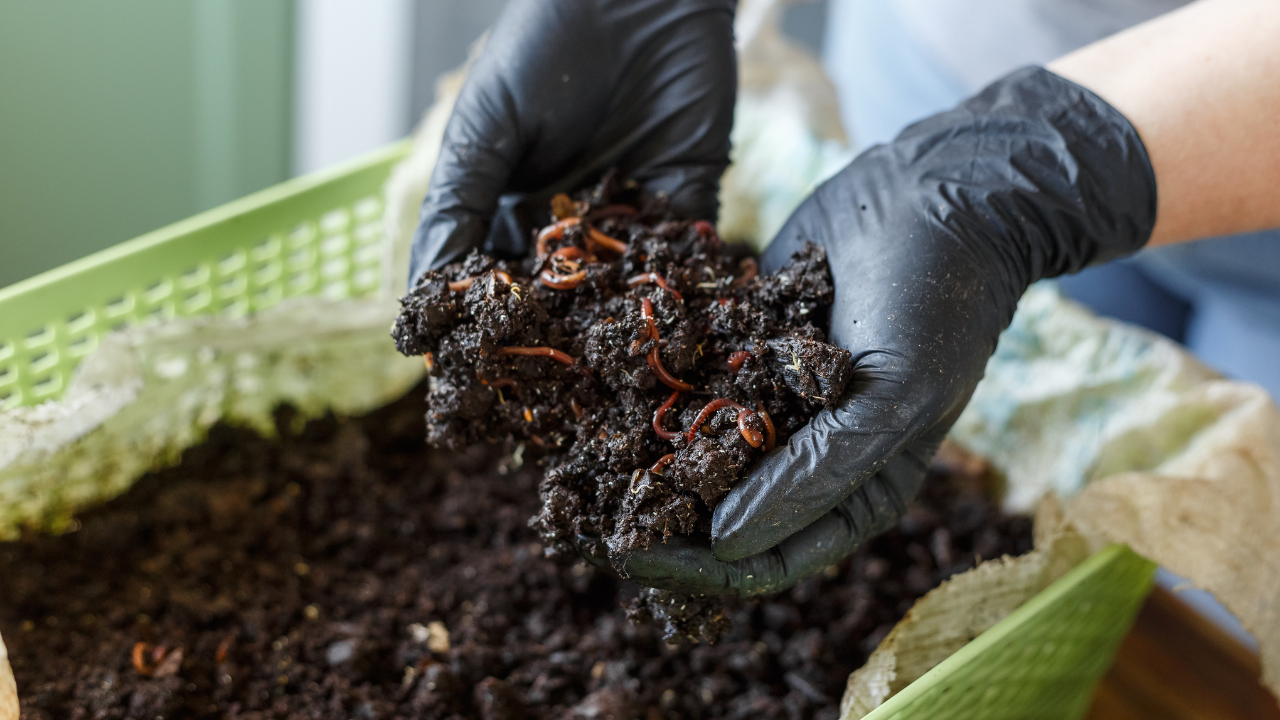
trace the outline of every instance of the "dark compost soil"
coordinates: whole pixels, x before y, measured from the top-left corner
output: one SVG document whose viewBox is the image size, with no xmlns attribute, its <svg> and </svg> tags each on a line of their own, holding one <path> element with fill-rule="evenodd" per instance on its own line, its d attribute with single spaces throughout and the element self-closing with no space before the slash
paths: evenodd
<svg viewBox="0 0 1280 720">
<path fill-rule="evenodd" d="M 612 556 L 672 535 L 709 531 L 712 510 L 758 458 L 788 438 L 822 408 L 836 405 L 852 373 L 850 352 L 824 342 L 834 290 L 824 250 L 810 244 L 774 275 L 757 274 L 755 260 L 726 247 L 709 223 L 674 221 L 660 201 L 647 200 L 634 188 L 608 179 L 573 202 L 563 194 L 551 202 L 557 222 L 540 232 L 528 259 L 502 263 L 478 253 L 423 277 L 407 297 L 393 333 L 401 352 L 429 357 L 428 438 L 434 445 L 457 449 L 479 441 L 512 439 L 526 443 L 522 452 L 547 457 L 548 471 L 539 489 L 542 502 L 534 523 L 551 552 L 569 550 L 578 536 L 603 537 Z"/>
<path fill-rule="evenodd" d="M 544 558 L 540 536 L 525 522 L 537 509 L 541 468 L 485 446 L 458 455 L 423 446 L 422 390 L 362 419 L 319 419 L 295 434 L 283 409 L 277 441 L 220 425 L 176 467 L 146 476 L 127 494 L 81 516 L 73 533 L 0 544 L 0 632 L 8 646 L 26 718 L 639 718 L 834 718 L 846 677 L 919 595 L 981 558 L 1030 549 L 1030 520 L 1003 516 L 967 478 L 935 472 L 901 525 L 829 571 L 775 597 L 726 602 L 732 628 L 715 645 L 667 646 L 658 627 L 628 622 L 623 608 L 640 590 L 580 561 Z"/>
</svg>

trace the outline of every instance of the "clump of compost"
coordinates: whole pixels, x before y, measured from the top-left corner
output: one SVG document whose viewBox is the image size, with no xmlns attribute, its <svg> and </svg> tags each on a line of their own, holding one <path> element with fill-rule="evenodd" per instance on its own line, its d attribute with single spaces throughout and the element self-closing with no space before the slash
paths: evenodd
<svg viewBox="0 0 1280 720">
<path fill-rule="evenodd" d="M 508 263 L 477 253 L 422 277 L 405 299 L 393 334 L 401 353 L 424 356 L 430 379 L 427 426 L 430 444 L 456 449 L 479 442 L 516 441 L 521 459 L 537 457 L 548 468 L 539 488 L 541 507 L 532 523 L 551 551 L 567 551 L 578 536 L 603 538 L 612 555 L 646 547 L 670 536 L 709 532 L 712 510 L 760 457 L 785 441 L 818 412 L 836 405 L 851 375 L 851 353 L 825 341 L 834 290 L 824 249 L 809 244 L 775 275 L 758 274 L 756 259 L 723 243 L 710 223 L 675 220 L 660 199 L 644 198 L 634 185 L 607 180 L 574 200 L 560 194 L 551 203 L 556 221 L 537 233 L 530 258 Z"/>
</svg>

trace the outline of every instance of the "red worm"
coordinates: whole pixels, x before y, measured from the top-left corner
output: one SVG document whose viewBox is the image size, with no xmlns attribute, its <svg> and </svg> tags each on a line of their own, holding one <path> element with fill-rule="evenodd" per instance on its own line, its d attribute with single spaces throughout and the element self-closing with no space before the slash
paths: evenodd
<svg viewBox="0 0 1280 720">
<path fill-rule="evenodd" d="M 693 386 L 677 379 L 668 372 L 662 364 L 659 354 L 659 349 L 655 341 L 655 345 L 647 357 L 647 362 L 661 382 L 674 390 L 681 391 L 693 390 Z M 658 331 L 654 322 L 652 302 L 649 298 L 643 298 L 642 303 L 643 314 L 648 323 L 650 337 L 656 341 L 658 340 Z"/>
<path fill-rule="evenodd" d="M 720 409 L 726 407 L 733 407 L 742 410 L 746 410 L 745 407 L 728 398 L 718 398 L 712 400 L 700 411 L 692 425 L 686 433 L 686 438 L 687 442 L 692 442 L 700 428 L 711 414 Z"/>
<path fill-rule="evenodd" d="M 594 262 L 595 258 L 583 250 L 574 246 L 564 246 L 551 253 L 550 258 L 553 262 L 556 260 L 564 260 L 570 262 L 586 261 L 587 262 Z"/>
<path fill-rule="evenodd" d="M 650 468 L 649 472 L 659 475 L 662 475 L 662 470 L 675 459 L 674 453 L 668 453 L 655 462 Z"/>
<path fill-rule="evenodd" d="M 746 441 L 754 448 L 758 448 L 764 443 L 764 436 L 759 432 L 751 428 L 747 425 L 747 421 L 753 412 L 745 408 L 737 414 L 737 422 L 739 430 Z"/>
<path fill-rule="evenodd" d="M 582 220 L 577 217 L 571 217 L 559 221 L 552 225 L 545 228 L 538 233 L 536 244 L 536 256 L 540 258 L 546 255 L 546 245 L 549 240 L 562 238 L 565 232 L 568 228 L 577 226 Z"/>
<path fill-rule="evenodd" d="M 627 284 L 632 287 L 647 283 L 653 283 L 668 291 L 678 300 L 683 300 L 682 295 L 671 287 L 663 276 L 653 272 L 649 272 L 633 276 L 627 280 Z"/>
<path fill-rule="evenodd" d="M 481 276 L 477 275 L 452 282 L 448 284 L 449 289 L 456 292 L 465 291 L 470 288 L 473 283 Z M 498 270 L 493 273 L 508 284 L 512 284 L 512 279 L 508 273 Z"/>
<path fill-rule="evenodd" d="M 566 275 L 561 275 L 549 270 L 544 270 L 540 275 L 540 279 L 543 285 L 556 290 L 570 290 L 575 288 L 585 280 L 587 274 L 585 269 Z"/>
<path fill-rule="evenodd" d="M 617 204 L 612 204 L 593 211 L 587 214 L 587 221 L 592 222 L 610 217 L 623 216 L 633 216 L 637 214 L 637 209 L 629 205 Z"/>
<path fill-rule="evenodd" d="M 745 258 L 738 263 L 741 270 L 742 268 L 743 274 L 733 280 L 731 284 L 732 287 L 740 287 L 744 286 L 756 277 L 758 273 L 758 262 L 753 258 Z"/>
<path fill-rule="evenodd" d="M 751 353 L 747 351 L 737 351 L 730 355 L 727 362 L 728 368 L 731 373 L 737 373 L 741 368 L 745 362 L 753 357 Z"/>
<path fill-rule="evenodd" d="M 626 243 L 608 236 L 593 227 L 587 226 L 588 234 L 588 244 L 595 244 L 609 249 L 620 254 L 625 253 L 627 247 Z"/>
<path fill-rule="evenodd" d="M 491 381 L 486 381 L 482 380 L 482 383 L 490 387 L 497 388 L 507 387 L 512 388 L 518 388 L 518 382 L 509 378 L 501 378 Z"/>
<path fill-rule="evenodd" d="M 770 416 L 764 408 L 760 405 L 758 413 L 765 423 L 766 429 L 766 436 L 764 450 L 768 452 L 772 451 L 776 445 L 776 435 L 775 428 Z"/>
<path fill-rule="evenodd" d="M 647 359 L 648 363 L 662 383 L 676 390 L 692 390 L 693 386 L 675 378 L 662 366 L 657 347 L 649 352 Z"/>
<path fill-rule="evenodd" d="M 680 434 L 678 431 L 671 431 L 665 430 L 662 426 L 662 421 L 666 412 L 670 410 L 680 395 L 680 391 L 675 391 L 654 413 L 652 424 L 655 432 L 661 439 L 669 441 L 675 440 Z"/>
<path fill-rule="evenodd" d="M 157 670 L 158 666 L 168 653 L 167 648 L 163 645 L 152 647 L 149 662 L 147 656 L 148 643 L 138 641 L 133 648 L 131 655 L 131 661 L 139 675 L 150 676 Z"/>
<path fill-rule="evenodd" d="M 522 356 L 542 356 L 551 358 L 565 365 L 570 366 L 575 364 L 575 359 L 561 351 L 552 348 L 539 346 L 535 347 L 507 346 L 498 350 L 497 355 L 500 356 L 517 355 Z"/>
<path fill-rule="evenodd" d="M 654 340 L 659 340 L 659 334 L 656 327 L 652 302 L 650 298 L 642 298 L 642 316 L 646 319 L 649 337 Z"/>
<path fill-rule="evenodd" d="M 555 261 L 561 260 L 568 266 L 571 272 L 567 274 L 561 274 L 555 270 L 545 270 L 539 275 L 543 284 L 553 289 L 562 290 L 569 290 L 578 286 L 586 277 L 586 270 L 581 268 L 579 261 L 594 262 L 595 257 L 576 247 L 566 246 L 558 249 L 549 256 L 554 268 Z"/>
</svg>

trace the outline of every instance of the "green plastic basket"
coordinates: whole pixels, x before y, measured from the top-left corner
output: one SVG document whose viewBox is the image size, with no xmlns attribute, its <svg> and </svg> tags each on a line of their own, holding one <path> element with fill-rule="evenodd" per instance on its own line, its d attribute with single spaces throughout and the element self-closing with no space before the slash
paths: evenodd
<svg viewBox="0 0 1280 720">
<path fill-rule="evenodd" d="M 1099 551 L 866 716 L 866 720 L 918 720 L 940 718 L 963 720 L 1075 720 L 1086 713 L 1096 684 L 1109 665 L 1151 586 L 1156 566 L 1120 544 Z"/>
<path fill-rule="evenodd" d="M 394 165 L 410 151 L 407 140 L 336 168 L 288 181 L 0 290 L 0 410 L 39 403 L 61 397 L 74 370 L 107 332 L 141 322 L 215 313 L 237 316 L 266 308 L 292 296 L 320 295 L 333 299 L 369 296 L 381 288 L 384 256 L 382 187 Z"/>
<path fill-rule="evenodd" d="M 221 313 L 236 316 L 258 311 L 291 296 L 320 295 L 335 299 L 366 296 L 380 289 L 385 260 L 382 188 L 393 166 L 410 150 L 407 141 L 332 170 L 290 181 L 0 290 L 0 409 L 29 405 L 60 397 L 76 367 L 108 331 L 133 324 L 175 317 Z M 870 714 L 874 720 L 940 718 L 1039 718 L 1069 720 L 1080 717 L 1150 586 L 1155 566 L 1120 545 L 1102 550 Z"/>
</svg>

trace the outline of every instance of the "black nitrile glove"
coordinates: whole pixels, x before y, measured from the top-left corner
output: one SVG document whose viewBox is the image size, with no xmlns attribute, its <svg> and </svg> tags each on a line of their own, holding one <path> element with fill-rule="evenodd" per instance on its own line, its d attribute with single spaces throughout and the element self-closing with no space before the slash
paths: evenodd
<svg viewBox="0 0 1280 720">
<path fill-rule="evenodd" d="M 727 164 L 737 80 L 733 36 L 734 0 L 513 0 L 501 15 L 470 72 L 450 118 L 412 245 L 409 285 L 426 271 L 463 258 L 471 249 L 483 247 L 492 254 L 512 257 L 524 255 L 531 228 L 547 223 L 550 196 L 592 184 L 610 167 L 652 192 L 668 195 L 672 212 L 690 219 L 716 219 L 718 181 Z"/>
<path fill-rule="evenodd" d="M 831 339 L 854 354 L 855 376 L 839 409 L 822 412 L 770 456 L 715 509 L 711 546 L 688 539 L 661 544 L 612 561 L 637 583 L 690 592 L 754 594 L 782 590 L 844 557 L 873 535 L 893 527 L 920 486 L 931 457 L 969 399 L 1021 295 L 1031 283 L 1134 253 L 1148 240 L 1156 217 L 1156 181 L 1144 147 L 1131 123 L 1096 95 L 1041 68 L 1027 68 L 1008 75 L 959 107 L 912 125 L 890 144 L 871 148 L 820 188 L 800 206 L 763 255 L 763 270 L 775 271 L 807 240 L 826 246 L 835 284 Z"/>
</svg>

